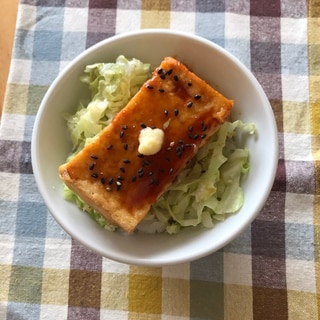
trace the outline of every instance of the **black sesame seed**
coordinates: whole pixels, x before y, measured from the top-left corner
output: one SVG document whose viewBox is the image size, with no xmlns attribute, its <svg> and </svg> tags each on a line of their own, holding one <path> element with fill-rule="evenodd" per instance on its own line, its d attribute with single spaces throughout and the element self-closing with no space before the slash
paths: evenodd
<svg viewBox="0 0 320 320">
<path fill-rule="evenodd" d="M 128 144 L 126 143 L 123 144 L 124 150 L 128 150 Z"/>
<path fill-rule="evenodd" d="M 192 100 L 191 102 L 190 100 L 187 104 L 187 108 L 191 108 L 193 104 Z"/>
<path fill-rule="evenodd" d="M 168 156 L 167 155 L 166 159 L 169 163 L 171 160 L 172 159 Z"/>
<path fill-rule="evenodd" d="M 193 125 L 189 126 L 188 131 L 191 132 L 193 131 L 193 126 L 191 126 Z"/>
<path fill-rule="evenodd" d="M 205 134 L 201 134 L 200 138 L 201 136 L 201 140 L 202 139 L 206 138 L 207 135 Z"/>
<path fill-rule="evenodd" d="M 95 166 L 95 163 L 91 163 L 89 167 L 89 170 L 93 170 Z"/>
<path fill-rule="evenodd" d="M 127 125 L 123 125 L 122 128 L 123 130 L 127 130 L 128 128 L 128 126 Z"/>
<path fill-rule="evenodd" d="M 161 67 L 157 72 L 159 75 L 163 73 L 163 69 Z"/>
<path fill-rule="evenodd" d="M 161 74 L 160 77 L 162 80 L 165 80 L 166 76 L 166 74 Z"/>
<path fill-rule="evenodd" d="M 207 126 L 205 125 L 202 126 L 202 131 L 206 131 L 207 130 Z"/>
<path fill-rule="evenodd" d="M 124 135 L 124 131 L 121 131 L 119 135 L 121 139 Z"/>
<path fill-rule="evenodd" d="M 199 100 L 201 97 L 201 95 L 197 94 L 194 96 L 194 99 Z"/>
<path fill-rule="evenodd" d="M 192 82 L 190 80 L 188 83 L 188 86 L 192 86 Z"/>
<path fill-rule="evenodd" d="M 175 76 L 173 77 L 175 81 L 179 81 L 179 79 L 177 75 L 173 75 Z"/>
<path fill-rule="evenodd" d="M 179 111 L 178 109 L 174 109 L 174 113 L 176 117 L 177 115 L 178 117 Z"/>
<path fill-rule="evenodd" d="M 147 88 L 152 90 L 154 87 L 151 85 L 147 85 Z"/>
<path fill-rule="evenodd" d="M 162 93 L 165 91 L 163 88 L 159 88 L 158 91 Z"/>
<path fill-rule="evenodd" d="M 168 75 L 171 75 L 172 71 L 174 70 L 170 69 L 166 72 Z"/>
<path fill-rule="evenodd" d="M 118 192 L 121 188 L 121 184 L 117 184 L 116 189 Z"/>
<path fill-rule="evenodd" d="M 112 185 L 113 181 L 113 178 L 109 178 L 108 180 L 108 184 L 111 185 Z"/>
<path fill-rule="evenodd" d="M 120 171 L 123 173 L 125 173 L 125 168 L 121 167 L 120 166 Z"/>
<path fill-rule="evenodd" d="M 144 128 L 148 127 L 143 123 L 142 123 L 139 125 L 143 128 Z"/>
<path fill-rule="evenodd" d="M 180 146 L 176 147 L 176 151 L 175 149 L 176 153 L 181 153 L 182 152 L 182 148 Z"/>
<path fill-rule="evenodd" d="M 136 181 L 136 176 L 134 176 L 136 175 L 132 176 L 131 181 L 134 182 Z"/>
<path fill-rule="evenodd" d="M 128 164 L 131 162 L 129 159 L 125 159 L 124 161 L 123 159 L 123 163 Z"/>
<path fill-rule="evenodd" d="M 110 143 L 107 147 L 107 150 L 110 150 L 111 149 L 113 145 L 111 144 Z"/>
<path fill-rule="evenodd" d="M 139 158 L 143 158 L 144 156 L 144 155 L 139 153 L 138 156 Z"/>
<path fill-rule="evenodd" d="M 151 178 L 149 181 L 150 185 L 154 184 L 155 185 L 159 185 L 159 181 L 158 178 Z"/>
<path fill-rule="evenodd" d="M 97 178 L 98 178 L 98 174 L 94 173 L 90 175 L 92 176 L 90 177 Z"/>
<path fill-rule="evenodd" d="M 99 158 L 97 156 L 92 154 L 93 155 L 90 155 L 91 158 L 97 160 Z"/>
<path fill-rule="evenodd" d="M 184 143 L 184 142 L 181 138 L 178 142 L 178 144 L 183 145 Z"/>
<path fill-rule="evenodd" d="M 168 115 L 169 113 L 167 109 L 165 109 L 164 112 L 165 115 Z"/>
<path fill-rule="evenodd" d="M 190 144 L 185 144 L 184 147 L 192 147 L 194 145 Z"/>
<path fill-rule="evenodd" d="M 144 171 L 140 171 L 142 172 L 138 172 L 138 175 L 141 179 L 144 175 Z"/>
<path fill-rule="evenodd" d="M 198 134 L 194 134 L 193 139 L 198 139 L 199 137 L 199 135 Z"/>
<path fill-rule="evenodd" d="M 150 161 L 146 160 L 143 160 L 142 162 L 142 166 L 149 166 L 150 165 Z"/>
<path fill-rule="evenodd" d="M 117 180 L 122 181 L 124 181 L 124 177 L 120 175 L 118 177 L 117 175 Z"/>
<path fill-rule="evenodd" d="M 102 184 L 105 184 L 106 180 L 105 182 L 105 178 L 102 177 L 100 180 Z"/>
</svg>

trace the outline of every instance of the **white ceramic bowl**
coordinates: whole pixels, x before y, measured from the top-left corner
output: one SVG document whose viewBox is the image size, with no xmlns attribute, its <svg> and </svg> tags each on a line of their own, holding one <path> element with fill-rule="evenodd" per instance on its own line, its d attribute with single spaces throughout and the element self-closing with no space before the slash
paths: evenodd
<svg viewBox="0 0 320 320">
<path fill-rule="evenodd" d="M 73 238 L 100 255 L 120 262 L 137 265 L 160 266 L 194 260 L 209 254 L 223 247 L 242 232 L 254 219 L 266 201 L 273 183 L 277 166 L 278 152 L 277 130 L 272 110 L 265 94 L 258 82 L 242 63 L 222 48 L 202 38 L 177 31 L 151 29 L 122 34 L 105 40 L 88 49 L 72 61 L 57 78 L 50 87 L 41 104 L 35 122 L 32 140 L 32 155 L 34 175 L 40 192 L 49 210 L 56 220 Z M 219 223 L 212 229 L 195 228 L 172 236 L 165 234 L 140 234 L 126 235 L 120 232 L 110 232 L 99 227 L 89 216 L 78 209 L 74 204 L 64 200 L 62 183 L 58 175 L 58 166 L 64 162 L 71 146 L 63 113 L 75 111 L 80 99 L 86 91 L 79 80 L 85 66 L 97 62 L 111 62 L 121 54 L 130 57 L 135 57 L 156 67 L 165 56 L 174 56 L 186 64 L 197 74 L 216 87 L 225 95 L 236 101 L 232 115 L 233 119 L 240 119 L 246 122 L 255 122 L 257 129 L 257 135 L 246 142 L 250 152 L 251 171 L 243 183 L 245 201 L 241 210 L 223 222 Z"/>
</svg>

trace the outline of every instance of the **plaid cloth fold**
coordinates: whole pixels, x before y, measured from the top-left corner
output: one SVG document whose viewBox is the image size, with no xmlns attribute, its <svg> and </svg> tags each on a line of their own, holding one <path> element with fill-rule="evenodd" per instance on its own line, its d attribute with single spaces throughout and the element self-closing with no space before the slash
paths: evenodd
<svg viewBox="0 0 320 320">
<path fill-rule="evenodd" d="M 227 0 L 140 0 L 20 0 L 13 55 L 0 131 L 0 319 L 181 319 L 295 319 L 319 319 L 320 287 L 319 255 L 320 239 L 320 6 L 319 0 L 241 0 L 237 1 Z M 48 212 L 37 190 L 32 172 L 30 150 L 32 128 L 39 104 L 49 86 L 62 69 L 78 54 L 100 40 L 129 30 L 158 27 L 181 30 L 202 36 L 220 45 L 237 57 L 252 71 L 262 85 L 272 105 L 277 121 L 280 145 L 280 157 L 276 179 L 267 202 L 257 218 L 238 238 L 221 250 L 198 261 L 160 268 L 135 267 L 114 262 L 96 255 L 72 240 L 57 224 Z"/>
</svg>

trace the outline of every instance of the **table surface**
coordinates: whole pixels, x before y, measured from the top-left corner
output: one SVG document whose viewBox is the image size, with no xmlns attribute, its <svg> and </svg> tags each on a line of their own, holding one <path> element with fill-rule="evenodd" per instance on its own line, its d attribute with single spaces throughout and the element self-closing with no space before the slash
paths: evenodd
<svg viewBox="0 0 320 320">
<path fill-rule="evenodd" d="M 0 319 L 180 319 L 262 319 L 320 319 L 320 287 L 319 242 L 320 236 L 320 151 L 320 93 L 320 2 L 315 0 L 241 0 L 237 1 L 225 0 L 206 1 L 202 0 L 137 0 L 131 1 L 115 0 L 20 0 L 14 39 L 14 45 L 0 129 Z M 56 76 L 76 55 L 100 40 L 126 31 L 148 27 L 181 30 L 204 37 L 227 49 L 250 69 L 263 87 L 272 106 L 277 122 L 280 152 L 276 179 L 267 202 L 256 219 L 238 238 L 221 250 L 199 260 L 178 265 L 153 268 L 121 264 L 96 255 L 72 239 L 65 233 L 48 212 L 37 190 L 32 171 L 30 149 L 32 128 L 41 99 Z"/>
</svg>

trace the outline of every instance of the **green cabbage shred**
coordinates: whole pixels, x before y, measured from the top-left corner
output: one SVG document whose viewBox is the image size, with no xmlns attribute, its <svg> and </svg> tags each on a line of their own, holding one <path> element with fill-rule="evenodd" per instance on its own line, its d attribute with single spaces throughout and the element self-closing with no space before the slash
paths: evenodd
<svg viewBox="0 0 320 320">
<path fill-rule="evenodd" d="M 199 226 L 211 229 L 217 222 L 225 220 L 228 216 L 237 212 L 242 206 L 244 202 L 244 195 L 241 186 L 241 181 L 249 170 L 249 150 L 244 147 L 239 147 L 236 138 L 254 134 L 255 130 L 255 125 L 251 123 L 247 124 L 239 120 L 232 122 L 226 121 L 219 129 L 198 152 L 178 176 L 176 180 L 151 208 L 147 216 L 138 226 L 138 230 L 149 233 L 164 232 L 175 234 L 185 228 Z M 73 152 L 68 159 L 75 155 L 101 131 L 104 127 L 108 125 L 115 114 L 120 111 L 137 92 L 143 84 L 150 76 L 150 65 L 143 63 L 137 59 L 128 59 L 122 55 L 116 59 L 115 63 L 98 63 L 86 66 L 84 73 L 80 80 L 88 86 L 91 92 L 91 101 L 87 104 L 81 103 L 76 113 L 65 115 L 73 146 Z M 112 225 L 95 210 L 89 206 L 76 194 L 64 184 L 64 197 L 89 214 L 101 227 L 113 231 L 118 228 Z"/>
</svg>

